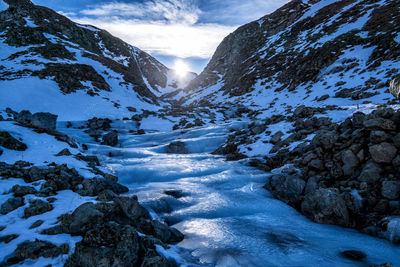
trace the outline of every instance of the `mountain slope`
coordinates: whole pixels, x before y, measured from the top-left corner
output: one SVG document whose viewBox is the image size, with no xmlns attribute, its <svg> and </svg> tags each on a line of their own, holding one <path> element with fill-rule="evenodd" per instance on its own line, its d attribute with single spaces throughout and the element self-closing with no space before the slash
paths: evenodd
<svg viewBox="0 0 400 267">
<path fill-rule="evenodd" d="M 396 1 L 362 0 L 324 0 L 320 1 L 294 0 L 271 14 L 241 27 L 224 39 L 206 68 L 186 89 L 189 95 L 184 99 L 189 103 L 195 102 L 194 99 L 206 99 L 215 104 L 223 104 L 227 102 L 249 106 L 256 110 L 265 109 L 264 114 L 268 115 L 293 111 L 295 107 L 303 104 L 307 106 L 322 107 L 329 105 L 348 106 L 372 103 L 386 103 L 393 98 L 388 91 L 390 80 L 399 73 L 400 45 L 400 3 Z"/>
<path fill-rule="evenodd" d="M 10 5 L 0 13 L 0 105 L 17 110 L 28 109 L 34 111 L 48 111 L 60 115 L 60 119 L 85 119 L 95 116 L 119 117 L 132 115 L 127 107 L 139 109 L 155 110 L 159 104 L 158 97 L 174 88 L 177 82 L 171 70 L 143 51 L 124 42 L 105 31 L 94 27 L 77 24 L 45 7 L 35 5 L 28 0 L 21 0 L 15 1 L 7 0 L 1 6 Z"/>
</svg>

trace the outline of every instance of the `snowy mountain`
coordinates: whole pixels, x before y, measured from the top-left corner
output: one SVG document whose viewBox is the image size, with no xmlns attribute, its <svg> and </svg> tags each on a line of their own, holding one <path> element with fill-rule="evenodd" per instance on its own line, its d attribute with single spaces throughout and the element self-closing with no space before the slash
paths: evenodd
<svg viewBox="0 0 400 267">
<path fill-rule="evenodd" d="M 184 97 L 188 104 L 203 99 L 215 104 L 223 104 L 227 102 L 244 105 L 269 116 L 273 114 L 281 114 L 287 111 L 293 111 L 297 106 L 324 107 L 328 105 L 347 106 L 389 103 L 393 98 L 388 92 L 390 80 L 399 73 L 400 45 L 400 5 L 399 1 L 361 0 L 340 1 L 334 0 L 294 0 L 271 14 L 241 27 L 225 38 L 218 48 L 205 70 L 187 87 L 188 96 Z"/>
<path fill-rule="evenodd" d="M 8 0 L 1 3 L 0 22 L 0 106 L 9 107 L 18 111 L 25 109 L 33 111 L 47 111 L 59 115 L 61 120 L 68 120 L 87 119 L 94 116 L 117 117 L 132 116 L 132 111 L 143 109 L 150 110 L 157 110 L 160 103 L 158 97 L 173 90 L 182 83 L 175 77 L 174 72 L 143 51 L 124 42 L 105 31 L 92 26 L 80 25 L 57 13 L 45 7 L 35 5 L 28 0 Z"/>
</svg>

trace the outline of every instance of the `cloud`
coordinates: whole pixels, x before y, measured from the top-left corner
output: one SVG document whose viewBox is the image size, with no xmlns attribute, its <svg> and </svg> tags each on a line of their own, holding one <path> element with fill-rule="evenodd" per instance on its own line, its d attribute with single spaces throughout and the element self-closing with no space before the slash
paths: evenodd
<svg viewBox="0 0 400 267">
<path fill-rule="evenodd" d="M 234 30 L 235 27 L 216 24 L 199 24 L 191 25 L 175 23 L 150 22 L 135 20 L 126 20 L 115 17 L 104 20 L 103 18 L 96 19 L 88 18 L 75 19 L 78 23 L 85 24 L 90 24 L 105 29 L 114 35 L 135 46 L 147 52 L 167 55 L 171 55 L 183 58 L 190 57 L 210 58 L 217 47 L 224 37 Z"/>
</svg>

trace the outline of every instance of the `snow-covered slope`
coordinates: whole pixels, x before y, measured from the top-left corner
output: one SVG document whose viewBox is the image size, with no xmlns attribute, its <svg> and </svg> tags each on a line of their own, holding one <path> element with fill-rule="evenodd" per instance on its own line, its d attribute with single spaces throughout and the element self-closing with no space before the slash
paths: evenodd
<svg viewBox="0 0 400 267">
<path fill-rule="evenodd" d="M 25 109 L 33 111 L 47 111 L 59 115 L 60 120 L 80 120 L 96 116 L 120 118 L 132 115 L 132 110 L 157 110 L 161 104 L 158 100 L 159 96 L 176 89 L 178 85 L 184 86 L 177 79 L 174 72 L 143 51 L 126 43 L 103 30 L 90 26 L 77 24 L 45 7 L 37 6 L 28 0 L 2 0 L 0 12 L 0 107 L 9 107 L 18 111 Z"/>
<path fill-rule="evenodd" d="M 206 68 L 186 89 L 187 95 L 179 95 L 188 103 L 198 104 L 202 100 L 221 105 L 232 103 L 236 106 L 243 105 L 259 112 L 262 117 L 293 112 L 297 106 L 325 107 L 329 105 L 344 107 L 370 107 L 371 105 L 391 102 L 393 98 L 388 91 L 390 80 L 400 72 L 400 1 L 386 0 L 294 0 L 271 14 L 241 27 L 224 39 Z"/>
</svg>

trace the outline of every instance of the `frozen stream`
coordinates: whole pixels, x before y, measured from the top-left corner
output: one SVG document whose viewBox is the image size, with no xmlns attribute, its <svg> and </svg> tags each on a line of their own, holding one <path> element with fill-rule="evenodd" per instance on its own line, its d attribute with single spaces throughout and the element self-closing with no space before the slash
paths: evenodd
<svg viewBox="0 0 400 267">
<path fill-rule="evenodd" d="M 148 133 L 144 135 L 130 135 L 127 130 L 120 129 L 121 148 L 106 147 L 92 143 L 89 147 L 92 153 L 98 155 L 103 162 L 118 175 L 121 183 L 129 187 L 132 194 L 137 194 L 141 203 L 154 212 L 154 216 L 168 222 L 185 234 L 185 240 L 177 245 L 172 251 L 180 255 L 179 262 L 191 266 L 199 265 L 212 266 L 368 266 L 372 264 L 379 264 L 390 261 L 396 266 L 400 266 L 400 248 L 392 245 L 386 241 L 361 234 L 355 231 L 334 226 L 317 224 L 308 220 L 292 208 L 272 197 L 270 193 L 262 188 L 268 178 L 268 174 L 236 162 L 226 162 L 223 157 L 208 154 L 224 142 L 229 133 L 229 128 L 241 127 L 240 123 L 181 131 Z M 185 142 L 190 154 L 165 154 L 165 145 L 178 140 Z M 351 261 L 340 256 L 339 252 L 352 249 L 363 251 L 369 256 L 362 262 Z M 178 198 L 165 194 L 164 190 L 182 190 L 182 196 Z M 88 138 L 70 131 L 75 138 L 88 142 Z"/>
</svg>

